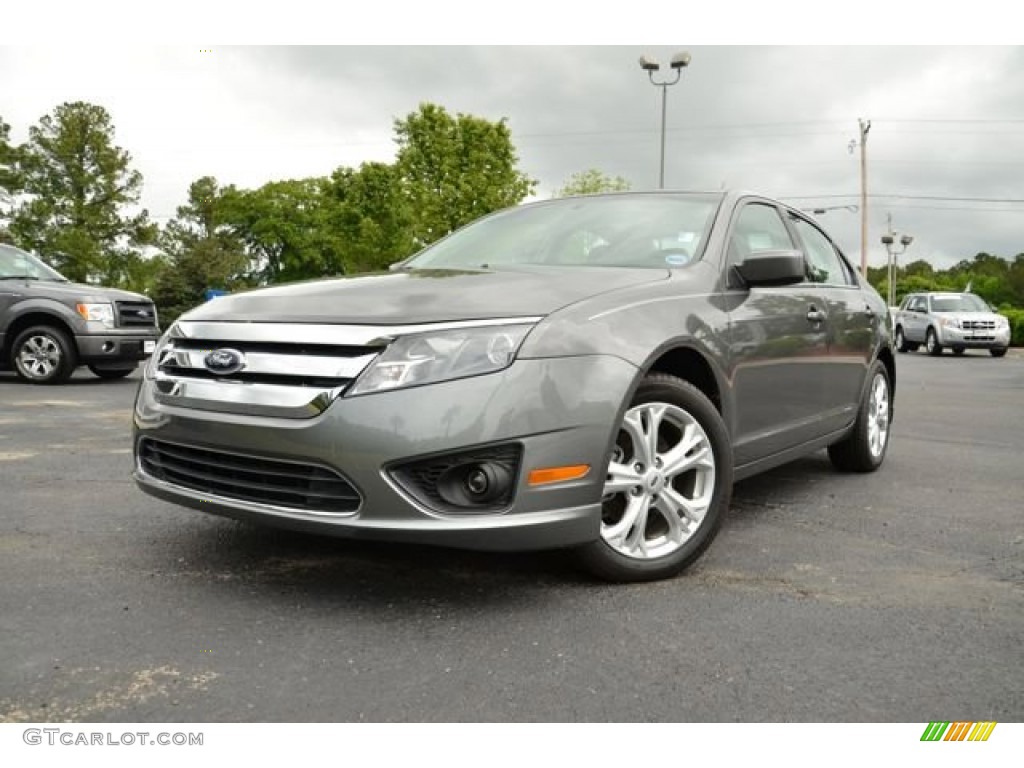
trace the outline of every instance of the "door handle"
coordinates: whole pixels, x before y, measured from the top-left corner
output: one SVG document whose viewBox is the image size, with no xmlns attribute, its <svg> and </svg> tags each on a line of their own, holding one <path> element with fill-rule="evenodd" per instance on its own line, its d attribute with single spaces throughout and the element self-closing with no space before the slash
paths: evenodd
<svg viewBox="0 0 1024 768">
<path fill-rule="evenodd" d="M 824 312 L 817 309 L 816 307 L 812 306 L 807 313 L 806 317 L 809 322 L 816 323 L 824 322 L 826 316 Z"/>
</svg>

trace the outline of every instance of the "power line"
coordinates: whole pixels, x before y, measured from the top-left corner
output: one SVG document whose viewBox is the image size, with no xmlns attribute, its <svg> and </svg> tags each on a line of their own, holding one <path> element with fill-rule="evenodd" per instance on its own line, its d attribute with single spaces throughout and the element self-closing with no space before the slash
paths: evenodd
<svg viewBox="0 0 1024 768">
<path fill-rule="evenodd" d="M 892 194 L 869 194 L 868 198 L 939 201 L 958 202 L 973 202 L 1019 204 L 1024 203 L 1024 199 L 1010 198 L 958 197 L 918 195 Z M 837 199 L 859 197 L 856 193 L 851 194 L 835 194 L 792 196 L 783 196 L 778 199 L 785 200 Z"/>
</svg>

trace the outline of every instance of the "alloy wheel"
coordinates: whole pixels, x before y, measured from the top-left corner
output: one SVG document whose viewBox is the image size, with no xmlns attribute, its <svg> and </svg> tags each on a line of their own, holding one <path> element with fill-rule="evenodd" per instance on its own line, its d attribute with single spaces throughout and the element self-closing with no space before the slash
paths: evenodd
<svg viewBox="0 0 1024 768">
<path fill-rule="evenodd" d="M 662 402 L 640 404 L 628 410 L 623 420 L 609 466 L 603 493 L 601 536 L 612 549 L 627 557 L 646 560 L 663 557 L 677 551 L 696 533 L 711 505 L 715 486 L 715 456 L 707 433 L 694 417 L 680 407 Z"/>
<path fill-rule="evenodd" d="M 16 358 L 18 367 L 28 378 L 42 380 L 51 377 L 60 365 L 62 352 L 60 346 L 54 338 L 40 334 L 28 337 L 23 343 Z"/>
<path fill-rule="evenodd" d="M 868 447 L 873 457 L 877 458 L 882 455 L 887 441 L 890 417 L 888 384 L 886 378 L 880 374 L 876 374 L 871 386 L 868 406 L 867 419 Z"/>
</svg>

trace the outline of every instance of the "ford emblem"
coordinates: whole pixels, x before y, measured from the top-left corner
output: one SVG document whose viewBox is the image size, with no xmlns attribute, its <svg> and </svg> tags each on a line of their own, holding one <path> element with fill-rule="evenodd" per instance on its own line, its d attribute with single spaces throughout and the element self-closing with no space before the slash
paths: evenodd
<svg viewBox="0 0 1024 768">
<path fill-rule="evenodd" d="M 219 375 L 229 375 L 238 371 L 245 367 L 246 362 L 244 354 L 237 350 L 225 348 L 214 350 L 205 355 L 203 361 L 206 368 L 213 373 Z"/>
</svg>

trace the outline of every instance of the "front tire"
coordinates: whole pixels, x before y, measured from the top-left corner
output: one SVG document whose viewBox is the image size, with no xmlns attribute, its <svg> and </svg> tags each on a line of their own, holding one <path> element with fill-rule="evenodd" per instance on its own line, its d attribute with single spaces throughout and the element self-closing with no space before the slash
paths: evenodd
<svg viewBox="0 0 1024 768">
<path fill-rule="evenodd" d="M 136 370 L 136 364 L 126 368 L 105 368 L 89 365 L 89 370 L 99 378 L 109 380 L 125 378 Z"/>
<path fill-rule="evenodd" d="M 938 341 L 937 336 L 933 328 L 928 328 L 926 336 L 926 350 L 930 356 L 939 356 L 942 354 L 943 348 Z"/>
<path fill-rule="evenodd" d="M 993 348 L 989 350 L 991 356 L 997 358 L 1004 357 L 1007 353 L 1007 348 Z"/>
<path fill-rule="evenodd" d="M 854 472 L 873 472 L 883 463 L 889 440 L 892 411 L 891 383 L 887 369 L 880 361 L 876 361 L 870 370 L 868 387 L 861 402 L 853 430 L 849 436 L 842 441 L 829 446 L 828 453 L 833 465 L 841 471 Z"/>
<path fill-rule="evenodd" d="M 732 493 L 732 452 L 728 433 L 718 411 L 702 392 L 689 383 L 669 375 L 657 373 L 648 375 L 640 384 L 621 422 L 605 478 L 600 539 L 577 550 L 580 563 L 594 575 L 612 582 L 641 582 L 667 578 L 677 575 L 700 556 L 718 532 Z"/>
<path fill-rule="evenodd" d="M 64 383 L 70 378 L 76 365 L 76 350 L 66 333 L 53 326 L 42 325 L 28 328 L 17 335 L 12 345 L 8 362 L 20 378 L 29 383 L 43 385 L 50 385 Z"/>
<path fill-rule="evenodd" d="M 896 350 L 900 353 L 906 353 L 909 349 L 906 340 L 904 332 L 901 326 L 897 326 L 895 334 L 895 344 Z"/>
</svg>

